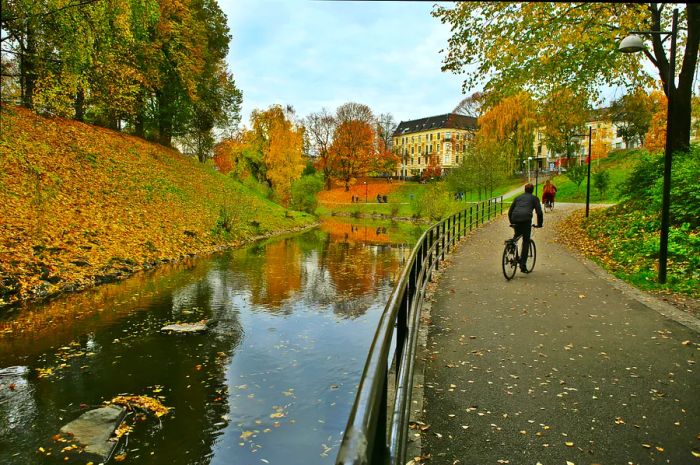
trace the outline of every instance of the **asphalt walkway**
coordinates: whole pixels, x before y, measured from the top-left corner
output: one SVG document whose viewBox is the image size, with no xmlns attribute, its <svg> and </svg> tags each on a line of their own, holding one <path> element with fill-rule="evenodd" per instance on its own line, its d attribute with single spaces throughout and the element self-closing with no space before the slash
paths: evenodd
<svg viewBox="0 0 700 465">
<path fill-rule="evenodd" d="M 672 311 L 660 313 L 665 307 L 654 299 L 641 298 L 591 263 L 578 259 L 554 241 L 554 224 L 574 207 L 558 205 L 554 212 L 545 216 L 545 228 L 534 233 L 538 254 L 534 272 L 526 275 L 518 272 L 510 283 L 503 278 L 500 264 L 503 242 L 512 233 L 504 216 L 478 230 L 461 243 L 441 277 L 430 311 L 422 403 L 423 411 L 422 455 L 429 455 L 426 465 L 487 464 L 561 465 L 700 464 L 700 339 L 697 319 Z"/>
</svg>

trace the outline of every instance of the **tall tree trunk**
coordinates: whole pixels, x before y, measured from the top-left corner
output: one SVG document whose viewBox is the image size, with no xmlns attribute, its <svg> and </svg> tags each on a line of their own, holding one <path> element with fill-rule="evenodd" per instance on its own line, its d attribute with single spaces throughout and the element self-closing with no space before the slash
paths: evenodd
<svg viewBox="0 0 700 465">
<path fill-rule="evenodd" d="M 682 57 L 682 66 L 678 81 L 678 87 L 671 91 L 675 92 L 674 99 L 674 123 L 671 128 L 670 141 L 671 152 L 688 150 L 690 144 L 692 87 L 697 64 L 698 54 L 700 43 L 700 5 L 688 3 L 686 7 L 687 17 L 687 39 L 684 56 Z"/>
<path fill-rule="evenodd" d="M 74 119 L 81 122 L 84 121 L 84 108 L 85 96 L 83 86 L 79 85 L 74 103 L 74 110 L 75 112 Z"/>
<path fill-rule="evenodd" d="M 36 73 L 36 40 L 34 26 L 28 21 L 26 28 L 26 36 L 24 46 L 20 46 L 21 58 L 20 72 L 23 92 L 22 97 L 22 102 L 25 107 L 31 109 L 33 108 L 33 99 L 35 87 Z"/>
<path fill-rule="evenodd" d="M 173 116 L 170 108 L 171 102 L 165 91 L 162 90 L 157 93 L 158 107 L 158 129 L 159 127 L 158 143 L 167 147 L 171 147 L 172 140 Z"/>
<path fill-rule="evenodd" d="M 137 110 L 135 118 L 135 135 L 139 137 L 144 138 L 145 134 L 145 111 L 144 107 L 145 105 L 143 91 L 140 91 L 137 97 Z"/>
</svg>

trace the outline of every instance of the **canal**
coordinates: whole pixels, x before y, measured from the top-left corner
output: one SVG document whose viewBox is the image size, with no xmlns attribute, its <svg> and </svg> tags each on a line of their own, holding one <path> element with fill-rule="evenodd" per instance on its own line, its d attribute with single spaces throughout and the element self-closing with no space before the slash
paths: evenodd
<svg viewBox="0 0 700 465">
<path fill-rule="evenodd" d="M 60 428 L 90 409 L 99 407 L 119 395 L 148 396 L 171 410 L 161 417 L 140 410 L 126 418 L 132 430 L 120 440 L 114 456 L 120 463 L 147 464 L 275 464 L 298 465 L 333 464 L 377 322 L 401 269 L 422 230 L 413 225 L 330 218 L 314 230 L 160 268 L 123 281 L 28 308 L 13 310 L 0 318 L 0 464 L 87 463 L 78 450 L 69 450 L 58 435 Z M 196 335 L 172 335 L 160 331 L 165 324 L 207 321 L 207 332 Z"/>
</svg>

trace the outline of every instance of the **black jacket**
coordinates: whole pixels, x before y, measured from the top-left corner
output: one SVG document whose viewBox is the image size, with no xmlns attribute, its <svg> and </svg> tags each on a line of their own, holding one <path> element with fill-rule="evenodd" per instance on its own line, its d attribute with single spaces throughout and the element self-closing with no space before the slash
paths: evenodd
<svg viewBox="0 0 700 465">
<path fill-rule="evenodd" d="M 543 214 L 540 200 L 532 194 L 527 192 L 515 198 L 510 207 L 508 213 L 508 217 L 511 224 L 520 223 L 527 223 L 532 221 L 532 213 L 534 209 L 537 214 L 537 226 L 540 227 L 543 225 Z"/>
</svg>

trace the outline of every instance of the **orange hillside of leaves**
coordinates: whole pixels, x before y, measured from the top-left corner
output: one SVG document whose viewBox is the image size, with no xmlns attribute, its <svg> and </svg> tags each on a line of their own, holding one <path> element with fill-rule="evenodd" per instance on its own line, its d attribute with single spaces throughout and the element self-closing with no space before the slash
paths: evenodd
<svg viewBox="0 0 700 465">
<path fill-rule="evenodd" d="M 228 178 L 173 150 L 113 131 L 69 120 L 43 118 L 25 109 L 2 106 L 0 117 L 2 128 L 0 142 L 0 304 L 27 300 L 85 287 L 103 281 L 122 277 L 160 262 L 215 250 L 227 241 L 221 236 L 212 234 L 222 207 L 229 208 L 239 230 L 233 231 L 234 239 L 245 239 L 255 233 L 245 229 L 253 218 L 265 223 L 264 216 L 275 210 L 281 218 L 274 225 L 287 229 L 294 227 L 293 220 L 284 218 L 283 210 L 253 196 Z"/>
<path fill-rule="evenodd" d="M 363 203 L 365 199 L 365 188 L 364 181 L 368 181 L 367 188 L 367 202 L 376 202 L 377 195 L 389 195 L 404 183 L 401 181 L 392 181 L 390 184 L 387 180 L 381 179 L 358 179 L 355 184 L 351 186 L 349 191 L 345 191 L 344 185 L 338 184 L 328 191 L 324 190 L 320 192 L 317 197 L 320 203 L 351 203 L 353 195 L 359 197 Z"/>
</svg>

